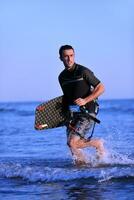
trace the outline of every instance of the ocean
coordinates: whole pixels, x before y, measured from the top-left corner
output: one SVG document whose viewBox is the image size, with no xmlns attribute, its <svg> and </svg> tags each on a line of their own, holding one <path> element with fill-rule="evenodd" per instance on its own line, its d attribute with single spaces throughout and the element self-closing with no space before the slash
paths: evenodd
<svg viewBox="0 0 134 200">
<path fill-rule="evenodd" d="M 124 99 L 120 100 L 102 100 L 99 102 L 100 106 L 100 110 L 98 117 L 101 121 L 100 125 L 96 125 L 94 134 L 94 138 L 102 138 L 107 152 L 106 157 L 99 161 L 93 148 L 83 149 L 88 162 L 82 166 L 75 166 L 70 151 L 66 144 L 66 134 L 65 127 L 62 127 L 54 129 L 49 129 L 42 131 L 38 131 L 34 130 L 34 115 L 36 106 L 42 102 L 24 102 L 0 103 L 0 200 L 66 200 L 130 200 L 134 199 L 134 147 L 133 143 L 134 139 L 134 99 L 127 100 Z"/>
</svg>

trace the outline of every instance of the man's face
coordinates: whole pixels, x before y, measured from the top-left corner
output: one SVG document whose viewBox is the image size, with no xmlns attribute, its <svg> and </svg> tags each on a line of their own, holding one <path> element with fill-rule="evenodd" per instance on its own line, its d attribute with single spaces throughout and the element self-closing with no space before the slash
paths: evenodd
<svg viewBox="0 0 134 200">
<path fill-rule="evenodd" d="M 69 50 L 64 50 L 62 53 L 61 61 L 62 60 L 64 64 L 64 65 L 67 70 L 71 70 L 74 64 L 74 56 L 75 58 L 74 50 L 72 49 L 67 49 Z"/>
</svg>

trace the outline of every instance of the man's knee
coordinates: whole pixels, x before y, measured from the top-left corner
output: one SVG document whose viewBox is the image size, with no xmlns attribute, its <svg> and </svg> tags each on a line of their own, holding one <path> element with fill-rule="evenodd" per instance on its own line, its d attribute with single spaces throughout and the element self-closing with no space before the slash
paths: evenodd
<svg viewBox="0 0 134 200">
<path fill-rule="evenodd" d="M 77 144 L 75 139 L 70 139 L 67 143 L 67 145 L 71 148 L 76 148 Z"/>
<path fill-rule="evenodd" d="M 77 138 L 73 138 L 68 141 L 67 144 L 69 147 L 75 149 L 75 148 L 79 148 L 80 137 L 79 139 L 79 137 Z"/>
</svg>

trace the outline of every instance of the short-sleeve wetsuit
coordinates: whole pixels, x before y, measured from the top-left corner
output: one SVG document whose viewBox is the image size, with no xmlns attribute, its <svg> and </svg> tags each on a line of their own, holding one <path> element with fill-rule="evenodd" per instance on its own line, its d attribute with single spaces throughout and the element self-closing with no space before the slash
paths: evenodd
<svg viewBox="0 0 134 200">
<path fill-rule="evenodd" d="M 92 71 L 85 67 L 81 65 L 75 63 L 73 67 L 73 70 L 69 71 L 70 70 L 65 69 L 60 73 L 59 78 L 59 82 L 63 92 L 64 96 L 65 99 L 68 105 L 74 105 L 74 100 L 76 100 L 78 98 L 84 98 L 91 94 L 94 87 L 95 88 L 100 82 L 100 80 L 96 77 Z M 73 128 L 73 130 L 68 127 L 67 128 L 68 132 L 79 135 L 83 138 L 85 134 L 90 127 L 90 120 L 82 116 L 80 117 L 82 118 L 79 117 L 73 121 L 75 121 Z M 88 109 L 90 113 L 94 113 L 95 111 L 95 102 L 93 101 L 91 102 L 86 104 L 86 109 Z M 74 128 L 75 126 L 75 130 Z"/>
</svg>

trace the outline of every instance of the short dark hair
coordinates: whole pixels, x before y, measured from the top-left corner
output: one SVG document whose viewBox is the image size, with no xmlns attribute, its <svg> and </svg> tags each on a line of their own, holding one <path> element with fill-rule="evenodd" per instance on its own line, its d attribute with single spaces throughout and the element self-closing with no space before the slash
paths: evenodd
<svg viewBox="0 0 134 200">
<path fill-rule="evenodd" d="M 60 57 L 62 57 L 62 53 L 65 49 L 66 50 L 72 49 L 74 52 L 74 48 L 70 45 L 64 45 L 60 47 L 59 52 Z"/>
</svg>

